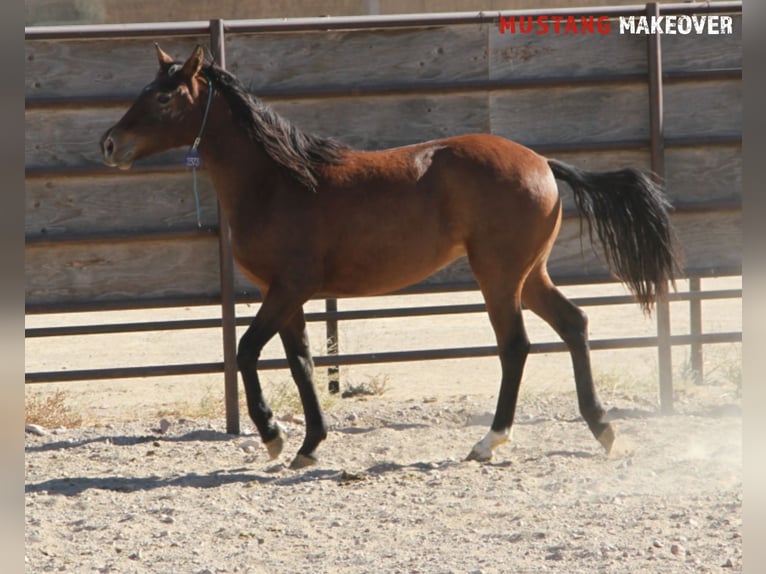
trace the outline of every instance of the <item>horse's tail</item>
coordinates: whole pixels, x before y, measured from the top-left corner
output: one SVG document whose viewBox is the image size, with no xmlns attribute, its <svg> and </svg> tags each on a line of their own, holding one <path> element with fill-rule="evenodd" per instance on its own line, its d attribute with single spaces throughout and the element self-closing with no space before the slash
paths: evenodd
<svg viewBox="0 0 766 574">
<path fill-rule="evenodd" d="M 609 268 L 628 286 L 646 312 L 651 312 L 657 293 L 666 290 L 668 281 L 673 281 L 674 269 L 678 267 L 675 238 L 669 215 L 670 206 L 661 189 L 646 175 L 638 170 L 630 168 L 611 172 L 591 172 L 582 170 L 558 161 L 549 159 L 548 163 L 555 177 L 568 183 L 573 191 L 575 203 L 580 216 L 587 220 L 591 242 L 594 228 L 603 246 Z"/>
</svg>

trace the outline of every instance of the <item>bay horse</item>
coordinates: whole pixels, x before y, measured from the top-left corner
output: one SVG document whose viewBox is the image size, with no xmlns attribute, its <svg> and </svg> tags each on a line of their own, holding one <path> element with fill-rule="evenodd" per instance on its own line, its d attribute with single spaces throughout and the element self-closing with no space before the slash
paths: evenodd
<svg viewBox="0 0 766 574">
<path fill-rule="evenodd" d="M 522 304 L 548 322 L 567 345 L 571 355 L 580 412 L 607 454 L 612 447 L 616 434 L 596 393 L 591 370 L 586 315 L 555 287 L 545 266 L 561 224 L 562 206 L 556 179 L 570 184 L 578 212 L 602 243 L 610 270 L 626 284 L 645 311 L 650 312 L 657 293 L 667 288 L 676 267 L 674 236 L 662 190 L 645 174 L 633 168 L 593 173 L 542 156 L 521 145 L 495 135 L 469 134 L 379 151 L 355 150 L 337 141 L 302 131 L 251 94 L 232 74 L 205 60 L 201 45 L 184 61 L 176 61 L 156 45 L 159 71 L 120 120 L 101 137 L 100 144 L 105 165 L 128 169 L 136 159 L 190 144 L 205 164 L 231 231 L 234 259 L 242 271 L 263 293 L 263 303 L 238 345 L 237 365 L 243 379 L 249 413 L 272 459 L 280 456 L 286 439 L 263 395 L 256 366 L 264 345 L 278 333 L 305 412 L 305 439 L 291 465 L 295 469 L 317 463 L 316 447 L 327 437 L 327 427 L 312 380 L 313 366 L 302 305 L 314 295 L 338 297 L 383 294 L 414 284 L 459 257 L 466 256 L 482 294 L 496 338 L 502 373 L 496 411 L 489 431 L 471 450 L 468 459 L 490 461 L 495 447 L 509 440 L 522 373 L 530 345 L 522 320 Z"/>
</svg>

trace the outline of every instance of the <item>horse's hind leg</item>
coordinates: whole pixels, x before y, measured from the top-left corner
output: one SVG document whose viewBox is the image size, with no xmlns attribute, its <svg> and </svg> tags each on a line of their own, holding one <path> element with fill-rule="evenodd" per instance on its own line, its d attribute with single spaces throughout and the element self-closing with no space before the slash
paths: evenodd
<svg viewBox="0 0 766 574">
<path fill-rule="evenodd" d="M 552 283 L 542 262 L 532 271 L 525 284 L 522 295 L 523 304 L 550 324 L 567 346 L 571 355 L 580 411 L 593 434 L 609 454 L 615 439 L 615 433 L 597 396 L 592 376 L 588 338 L 588 323 L 586 314 L 564 296 Z"/>
<path fill-rule="evenodd" d="M 502 371 L 501 387 L 499 392 L 496 410 L 490 431 L 473 448 L 467 459 L 485 461 L 492 458 L 493 449 L 509 440 L 523 371 L 529 349 L 529 341 L 524 327 L 519 295 L 520 283 L 495 280 L 490 284 L 477 272 L 477 277 L 483 293 L 492 325 L 496 335 Z M 515 294 L 508 286 L 517 285 Z"/>
</svg>

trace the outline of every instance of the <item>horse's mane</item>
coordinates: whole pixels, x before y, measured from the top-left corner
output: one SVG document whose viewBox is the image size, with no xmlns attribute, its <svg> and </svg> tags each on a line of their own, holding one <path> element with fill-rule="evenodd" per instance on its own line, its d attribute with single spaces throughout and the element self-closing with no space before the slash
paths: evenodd
<svg viewBox="0 0 766 574">
<path fill-rule="evenodd" d="M 282 117 L 245 88 L 234 75 L 214 65 L 206 65 L 202 73 L 213 83 L 214 89 L 222 94 L 230 106 L 234 120 L 253 140 L 261 143 L 269 157 L 283 168 L 301 184 L 312 190 L 317 186 L 317 168 L 326 163 L 336 164 L 342 162 L 345 152 L 350 149 L 347 145 L 334 139 L 304 132 Z"/>
</svg>

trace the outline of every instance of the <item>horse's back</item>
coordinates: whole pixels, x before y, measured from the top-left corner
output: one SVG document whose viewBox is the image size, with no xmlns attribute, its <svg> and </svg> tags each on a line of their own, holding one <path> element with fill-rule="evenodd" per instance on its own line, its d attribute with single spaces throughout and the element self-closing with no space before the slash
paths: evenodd
<svg viewBox="0 0 766 574">
<path fill-rule="evenodd" d="M 545 159 L 526 147 L 495 135 L 471 134 L 372 152 L 350 152 L 346 162 L 334 167 L 326 188 L 317 189 L 316 202 L 324 205 L 322 233 L 328 249 L 325 259 L 330 290 L 347 294 L 350 283 L 363 292 L 397 289 L 420 280 L 456 258 L 473 250 L 493 251 L 503 257 L 527 260 L 527 251 L 535 257 L 544 250 L 558 223 L 559 203 L 555 182 Z"/>
</svg>

